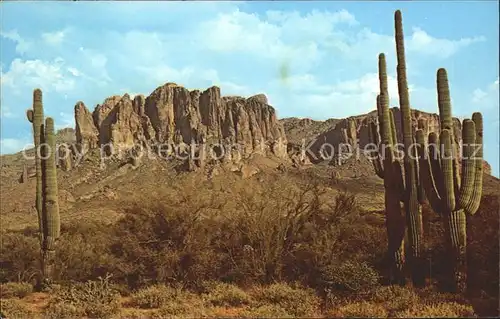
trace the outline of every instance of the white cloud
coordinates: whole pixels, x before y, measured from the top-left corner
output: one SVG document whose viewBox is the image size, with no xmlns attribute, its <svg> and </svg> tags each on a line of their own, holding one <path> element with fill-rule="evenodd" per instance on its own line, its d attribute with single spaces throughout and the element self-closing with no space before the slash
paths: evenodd
<svg viewBox="0 0 500 319">
<path fill-rule="evenodd" d="M 277 105 L 286 105 L 285 114 L 280 116 L 302 116 L 311 117 L 317 119 L 324 119 L 332 117 L 340 118 L 358 114 L 366 113 L 376 109 L 376 97 L 379 92 L 379 82 L 377 73 L 368 73 L 358 78 L 342 81 L 329 85 L 321 84 L 315 76 L 310 74 L 292 76 L 284 84 L 274 81 L 270 87 L 269 95 L 272 100 L 277 102 Z M 394 75 L 388 75 L 388 88 L 392 106 L 399 105 L 398 96 L 397 81 Z M 412 92 L 419 88 L 410 85 L 409 90 Z"/>
<path fill-rule="evenodd" d="M 48 44 L 53 46 L 61 44 L 63 42 L 67 32 L 66 30 L 59 30 L 61 31 L 48 32 L 42 33 L 41 37 L 44 42 Z"/>
<path fill-rule="evenodd" d="M 24 61 L 16 57 L 12 62 L 8 71 L 4 74 L 2 76 L 1 82 L 2 86 L 7 86 L 11 88 L 17 93 L 22 92 L 22 89 L 27 87 L 32 88 L 38 87 L 46 91 L 51 91 L 62 92 L 72 90 L 75 86 L 75 81 L 67 71 L 63 67 L 65 63 L 62 58 L 57 58 L 50 62 L 47 62 L 39 60 L 28 60 Z"/>
<path fill-rule="evenodd" d="M 498 109 L 499 105 L 499 80 L 498 78 L 485 88 L 477 88 L 473 91 L 471 99 L 472 104 L 477 108 L 484 110 Z"/>
<path fill-rule="evenodd" d="M 15 30 L 2 31 L 0 32 L 0 36 L 15 42 L 16 43 L 16 47 L 15 48 L 16 52 L 22 55 L 24 54 L 34 46 L 31 42 L 24 39 L 19 35 L 18 31 L 14 29 Z"/>
<path fill-rule="evenodd" d="M 407 47 L 410 52 L 413 51 L 426 55 L 434 56 L 442 58 L 447 58 L 453 55 L 460 49 L 477 42 L 482 42 L 486 40 L 484 36 L 479 36 L 471 38 L 462 38 L 458 40 L 442 39 L 433 37 L 423 30 L 415 27 L 411 36 L 409 39 Z"/>
</svg>

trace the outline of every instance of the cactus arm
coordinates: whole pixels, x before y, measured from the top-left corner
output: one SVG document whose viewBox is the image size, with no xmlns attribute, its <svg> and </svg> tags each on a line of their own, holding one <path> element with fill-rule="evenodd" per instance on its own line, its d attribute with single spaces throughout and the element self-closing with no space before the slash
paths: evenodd
<svg viewBox="0 0 500 319">
<path fill-rule="evenodd" d="M 457 144 L 455 140 L 454 127 L 452 115 L 452 111 L 449 84 L 446 69 L 440 68 L 437 72 L 437 78 L 436 82 L 437 84 L 438 102 L 441 130 L 449 130 L 450 132 L 451 151 L 452 161 L 451 166 L 452 164 L 453 181 L 454 193 L 458 194 L 460 187 L 459 165 L 457 155 Z"/>
<path fill-rule="evenodd" d="M 421 170 L 422 170 L 419 164 L 420 158 L 424 159 L 428 162 L 428 157 L 423 157 L 419 155 L 429 155 L 426 152 L 425 136 L 427 135 L 428 129 L 427 121 L 423 118 L 419 118 L 417 124 L 417 130 L 416 135 L 419 130 L 421 131 L 421 135 L 419 138 L 415 137 L 415 141 L 417 146 L 417 148 L 415 156 L 417 156 L 417 164 L 416 166 L 417 170 L 416 175 L 419 179 L 418 185 L 418 200 L 421 205 L 427 202 L 427 200 L 425 192 L 425 188 L 422 181 Z M 420 154 L 422 150 L 425 153 Z"/>
<path fill-rule="evenodd" d="M 442 151 L 441 161 L 441 165 L 443 176 L 443 191 L 441 196 L 443 200 L 443 205 L 445 210 L 447 214 L 455 210 L 454 176 L 453 167 L 453 154 L 450 130 L 446 129 L 441 131 L 440 139 Z"/>
<path fill-rule="evenodd" d="M 381 93 L 384 92 L 388 92 L 388 88 L 387 71 L 385 55 L 384 53 L 380 53 L 378 57 L 378 61 L 379 79 L 379 88 Z"/>
<path fill-rule="evenodd" d="M 380 98 L 380 94 L 378 94 L 376 98 L 377 111 L 377 115 L 379 130 L 380 134 L 382 134 L 383 130 L 383 112 L 381 103 Z"/>
<path fill-rule="evenodd" d="M 33 110 L 29 109 L 26 112 L 28 121 L 31 123 L 33 123 L 34 118 L 34 114 Z"/>
<path fill-rule="evenodd" d="M 377 107 L 379 110 L 379 115 L 380 119 L 379 123 L 381 128 L 380 133 L 381 137 L 382 147 L 385 147 L 389 145 L 394 145 L 394 142 L 392 138 L 391 125 L 391 113 L 389 109 L 389 98 L 388 91 L 387 76 L 385 56 L 382 52 L 379 55 L 379 61 L 378 65 L 379 69 L 379 75 L 380 93 L 377 98 Z"/>
<path fill-rule="evenodd" d="M 391 140 L 392 145 L 394 145 L 398 143 L 396 128 L 395 124 L 394 115 L 392 111 L 392 110 L 389 109 L 390 122 L 390 126 Z"/>
<path fill-rule="evenodd" d="M 437 72 L 437 79 L 438 101 L 440 119 L 441 131 L 446 129 L 453 133 L 453 124 L 451 106 L 451 102 L 448 81 L 447 72 L 444 68 L 440 68 Z"/>
<path fill-rule="evenodd" d="M 483 182 L 483 123 L 482 114 L 478 112 L 475 112 L 472 117 L 473 122 L 475 123 L 476 137 L 474 149 L 477 149 L 477 152 L 474 157 L 475 165 L 476 166 L 475 171 L 474 184 L 472 196 L 470 202 L 466 205 L 464 207 L 465 212 L 471 215 L 475 214 L 479 208 L 482 194 Z"/>
<path fill-rule="evenodd" d="M 466 207 L 470 202 L 472 198 L 474 188 L 475 174 L 475 161 L 472 157 L 474 150 L 474 145 L 476 141 L 476 131 L 474 122 L 470 120 L 466 119 L 463 124 L 462 137 L 463 144 L 462 149 L 463 149 L 462 168 L 462 177 L 461 186 L 459 190 L 458 203 L 459 207 Z"/>
<path fill-rule="evenodd" d="M 440 142 L 437 133 L 431 132 L 428 137 L 429 145 L 428 143 L 427 150 L 428 152 L 431 171 L 431 176 L 433 180 L 438 194 L 440 194 L 439 196 L 440 198 L 443 191 L 443 175 L 441 169 L 441 161 Z"/>
<path fill-rule="evenodd" d="M 441 198 L 440 198 L 433 178 L 432 173 L 429 155 L 425 141 L 425 135 L 423 130 L 419 129 L 416 133 L 416 140 L 418 144 L 419 157 L 420 177 L 421 184 L 425 191 L 426 197 L 433 210 L 436 212 L 441 213 Z"/>
</svg>

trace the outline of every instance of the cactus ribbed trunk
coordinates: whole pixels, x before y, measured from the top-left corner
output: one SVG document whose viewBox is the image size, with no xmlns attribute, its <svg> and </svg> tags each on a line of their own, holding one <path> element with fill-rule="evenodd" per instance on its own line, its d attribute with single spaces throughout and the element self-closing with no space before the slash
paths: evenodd
<svg viewBox="0 0 500 319">
<path fill-rule="evenodd" d="M 36 167 L 36 208 L 38 213 L 39 223 L 41 255 L 41 274 L 38 284 L 38 288 L 42 289 L 51 283 L 55 258 L 55 245 L 60 233 L 60 223 L 58 199 L 56 159 L 56 148 L 54 128 L 54 122 L 52 118 L 47 118 L 44 123 L 42 96 L 41 90 L 35 89 L 33 97 L 33 110 L 27 110 L 27 119 L 33 124 L 34 140 L 36 151 L 35 157 Z"/>
<path fill-rule="evenodd" d="M 377 175 L 384 179 L 385 197 L 385 206 L 386 226 L 388 241 L 388 256 L 390 263 L 390 282 L 405 285 L 404 273 L 405 257 L 404 249 L 405 221 L 400 206 L 402 187 L 402 176 L 400 164 L 394 157 L 394 143 L 397 142 L 393 115 L 389 108 L 389 99 L 385 56 L 382 52 L 379 56 L 379 75 L 380 93 L 377 97 L 377 105 L 379 128 L 378 132 L 375 123 L 370 123 L 370 136 L 371 142 L 379 146 L 378 158 L 373 159 L 374 167 Z"/>
<path fill-rule="evenodd" d="M 418 191 L 417 187 L 418 183 L 417 174 L 415 149 L 413 146 L 414 140 L 412 128 L 410 103 L 409 102 L 409 94 L 407 81 L 404 42 L 404 38 L 401 11 L 397 10 L 395 13 L 395 31 L 397 58 L 397 74 L 398 88 L 403 137 L 403 141 L 405 153 L 404 160 L 405 176 L 405 192 L 404 205 L 407 221 L 408 228 L 409 248 L 410 253 L 413 283 L 417 286 L 422 286 L 426 283 L 423 271 L 425 264 L 422 259 L 422 232 L 423 228 L 422 221 L 421 208 L 418 201 Z"/>
<path fill-rule="evenodd" d="M 42 90 L 36 89 L 33 94 L 33 110 L 28 110 L 27 114 L 29 120 L 33 125 L 34 143 L 35 147 L 36 189 L 35 207 L 37 211 L 40 228 L 40 235 L 43 236 L 43 225 L 42 218 L 43 202 L 42 195 L 43 189 L 42 166 L 41 153 L 42 151 L 41 146 L 43 142 L 44 130 L 44 119 L 42 97 Z M 42 237 L 39 239 L 43 241 Z"/>
<path fill-rule="evenodd" d="M 447 240 L 448 259 L 450 272 L 448 277 L 448 281 L 446 284 L 448 290 L 454 292 L 464 292 L 466 288 L 467 273 L 466 252 L 466 215 L 464 210 L 459 210 L 453 211 L 446 214 L 445 225 L 445 229 Z"/>
<path fill-rule="evenodd" d="M 54 122 L 51 118 L 47 118 L 45 122 L 45 145 L 44 158 L 45 178 L 43 198 L 45 217 L 43 220 L 44 238 L 42 246 L 42 252 L 43 276 L 45 280 L 49 280 L 52 276 L 52 270 L 55 257 L 55 240 L 59 237 L 60 229 L 59 207 L 58 202 L 57 177 L 55 154 L 56 146 L 54 132 Z"/>
</svg>

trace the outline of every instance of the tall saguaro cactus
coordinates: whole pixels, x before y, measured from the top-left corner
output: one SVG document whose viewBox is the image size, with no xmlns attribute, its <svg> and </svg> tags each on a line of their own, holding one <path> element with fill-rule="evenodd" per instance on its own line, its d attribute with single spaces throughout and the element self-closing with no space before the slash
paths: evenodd
<svg viewBox="0 0 500 319">
<path fill-rule="evenodd" d="M 422 236 L 423 230 L 421 208 L 418 201 L 418 193 L 419 177 L 417 174 L 417 154 L 415 153 L 413 132 L 412 125 L 409 93 L 406 72 L 406 67 L 404 43 L 404 37 L 401 10 L 395 11 L 395 31 L 397 58 L 397 75 L 399 99 L 403 137 L 404 151 L 405 187 L 404 206 L 408 227 L 408 231 L 410 254 L 412 257 L 412 273 L 415 284 L 420 285 L 424 284 L 422 271 L 424 267 L 422 257 Z"/>
<path fill-rule="evenodd" d="M 467 272 L 466 257 L 466 214 L 474 215 L 478 211 L 482 193 L 483 164 L 482 159 L 483 155 L 482 146 L 483 125 L 481 113 L 473 113 L 472 120 L 468 119 L 463 120 L 462 141 L 462 176 L 454 163 L 458 163 L 458 155 L 455 151 L 451 105 L 448 83 L 447 72 L 442 68 L 437 71 L 437 88 L 440 119 L 440 133 L 439 137 L 434 133 L 429 134 L 427 145 L 424 132 L 421 128 L 417 132 L 417 141 L 419 145 L 420 159 L 420 168 L 423 184 L 431 207 L 444 218 L 449 254 L 450 269 L 449 274 L 450 285 L 449 289 L 453 291 L 464 292 L 466 288 L 466 276 Z"/>
<path fill-rule="evenodd" d="M 413 146 L 414 142 L 407 80 L 404 49 L 404 39 L 401 13 L 398 9 L 395 14 L 395 32 L 397 56 L 397 74 L 400 111 L 403 135 L 404 161 L 404 174 L 399 160 L 395 160 L 394 150 L 398 141 L 393 116 L 389 108 L 389 97 L 385 56 L 382 52 L 379 56 L 379 75 L 380 93 L 377 99 L 377 103 L 379 130 L 381 137 L 380 142 L 373 138 L 377 136 L 376 126 L 372 123 L 371 133 L 372 143 L 380 143 L 383 148 L 383 160 L 377 159 L 373 161 L 377 175 L 383 178 L 386 191 L 386 206 L 388 238 L 391 242 L 391 232 L 401 234 L 403 238 L 393 237 L 401 240 L 400 249 L 402 249 L 405 230 L 405 222 L 391 222 L 390 219 L 399 220 L 401 215 L 399 201 L 403 202 L 405 211 L 406 221 L 408 231 L 410 264 L 412 272 L 413 285 L 420 286 L 425 284 L 424 265 L 422 255 L 422 241 L 423 233 L 421 209 L 419 200 L 423 200 L 423 196 L 419 196 L 419 190 L 420 186 L 417 161 Z M 389 225 L 398 225 L 401 229 L 391 231 Z M 397 196 L 397 205 L 392 203 L 392 197 Z M 389 247 L 389 253 L 393 255 L 390 242 Z M 388 195 L 391 199 L 388 203 Z M 397 269 L 402 265 L 396 265 Z M 398 256 L 403 254 L 399 251 Z"/>
<path fill-rule="evenodd" d="M 377 97 L 378 124 L 378 130 L 375 122 L 370 122 L 369 135 L 371 142 L 379 146 L 379 152 L 373 162 L 375 170 L 378 176 L 384 179 L 386 224 L 388 240 L 388 255 L 391 260 L 391 282 L 394 281 L 400 284 L 404 284 L 404 272 L 405 258 L 404 249 L 405 221 L 401 211 L 400 202 L 402 198 L 403 184 L 401 165 L 399 161 L 394 155 L 396 139 L 396 135 L 393 115 L 389 108 L 385 54 L 379 54 L 379 75 L 380 93 Z"/>
<path fill-rule="evenodd" d="M 41 276 L 40 285 L 44 285 L 50 282 L 55 255 L 55 243 L 60 234 L 60 225 L 57 182 L 56 161 L 56 147 L 54 131 L 54 122 L 52 118 L 47 118 L 44 123 L 42 96 L 42 91 L 39 89 L 35 89 L 33 95 L 33 109 L 27 111 L 27 118 L 33 124 L 34 142 L 35 146 L 36 180 L 36 202 L 35 206 L 38 213 L 40 235 L 41 257 Z"/>
</svg>

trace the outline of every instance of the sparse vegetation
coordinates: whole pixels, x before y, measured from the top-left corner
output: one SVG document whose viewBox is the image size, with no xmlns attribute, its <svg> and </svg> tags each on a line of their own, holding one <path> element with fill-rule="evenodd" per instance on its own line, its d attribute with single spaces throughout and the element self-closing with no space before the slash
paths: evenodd
<svg viewBox="0 0 500 319">
<path fill-rule="evenodd" d="M 11 297 L 23 298 L 29 294 L 33 291 L 33 285 L 29 283 L 23 282 L 9 282 L 0 285 L 0 297 L 3 298 L 13 298 Z"/>
<path fill-rule="evenodd" d="M 96 281 L 88 281 L 85 283 L 77 283 L 66 286 L 56 291 L 46 310 L 47 315 L 66 317 L 79 316 L 87 316 L 93 318 L 110 318 L 117 314 L 120 310 L 119 295 L 112 287 L 110 283 L 110 277 L 107 276 Z"/>
<path fill-rule="evenodd" d="M 341 140 L 358 145 L 359 124 L 376 144 L 389 144 L 389 157 L 372 162 L 382 182 L 365 175 L 360 160 L 340 160 L 334 171 L 327 165 L 302 166 L 308 161 L 298 158 L 296 148 L 290 162 L 284 161 L 274 141 L 265 156 L 255 151 L 256 115 L 269 116 L 261 135 L 283 134 L 264 95 L 246 99 L 233 98 L 221 99 L 221 105 L 235 105 L 235 109 L 226 108 L 214 122 L 225 122 L 204 131 L 203 123 L 180 133 L 169 123 L 148 121 L 145 97 L 111 97 L 92 115 L 80 101 L 75 108 L 77 131 L 62 131 L 55 136 L 53 119 L 44 119 L 40 90 L 35 90 L 33 108 L 26 115 L 33 125 L 34 143 L 38 148 L 45 142 L 53 148 L 56 139 L 77 141 L 71 148 L 90 147 L 81 164 L 59 163 L 64 178 L 57 180 L 55 154 L 44 160 L 45 146 L 35 159 L 36 179 L 30 180 L 27 164 L 23 162 L 22 183 L 18 183 L 19 165 L 12 187 L 18 200 L 10 200 L 10 213 L 29 205 L 36 215 L 13 214 L 9 222 L 16 226 L 2 228 L 0 252 L 1 318 L 83 318 L 289 317 L 466 317 L 498 315 L 499 253 L 498 179 L 483 177 L 483 162 L 464 161 L 459 181 L 459 168 L 446 159 L 435 163 L 405 159 L 404 164 L 392 157 L 400 134 L 406 150 L 414 139 L 425 148 L 428 123 L 410 108 L 404 51 L 401 11 L 395 13 L 401 122 L 398 130 L 389 102 L 385 54 L 379 54 L 380 93 L 377 98 L 378 121 L 372 115 L 322 123 L 310 120 L 293 120 L 307 131 L 312 124 L 324 140 L 338 133 Z M 216 135 L 246 135 L 241 130 L 248 123 L 248 158 L 233 163 L 231 158 L 220 162 L 190 159 L 185 162 L 110 156 L 108 165 L 99 166 L 96 145 L 104 141 L 127 140 L 156 134 L 162 138 L 182 141 L 188 135 L 205 145 L 217 140 Z M 450 100 L 446 71 L 438 70 L 441 143 L 446 154 L 454 148 Z M 482 116 L 475 112 L 472 120 L 464 120 L 462 141 L 482 143 Z M 128 121 L 123 114 L 110 112 L 115 118 L 105 118 L 116 102 L 134 116 L 134 132 L 122 137 L 119 129 Z M 191 92 L 172 82 L 157 89 L 151 96 L 160 97 L 166 92 L 176 97 L 191 98 Z M 192 99 L 206 103 L 219 98 L 218 88 L 212 88 Z M 243 114 L 232 112 L 242 105 L 262 112 Z M 100 129 L 111 124 L 111 131 L 102 133 Z M 416 120 L 418 129 L 414 137 L 412 126 Z M 327 130 L 337 122 L 335 134 Z M 431 133 L 429 140 L 437 140 L 437 133 Z M 468 295 L 462 290 L 467 280 Z M 405 281 L 408 276 L 412 278 L 412 286 Z M 342 165 L 349 165 L 350 176 Z M 196 107 L 182 111 L 196 112 Z M 471 218 L 477 211 L 480 218 Z"/>
<path fill-rule="evenodd" d="M 261 306 L 268 305 L 278 306 L 285 311 L 295 317 L 313 317 L 318 314 L 319 311 L 320 301 L 314 290 L 305 287 L 297 286 L 295 287 L 289 284 L 281 283 L 277 283 L 268 286 L 255 288 L 252 294 L 256 300 Z"/>
<path fill-rule="evenodd" d="M 29 318 L 33 318 L 35 314 L 34 312 L 18 299 L 0 299 L 0 317 L 5 318 L 20 319 Z"/>
</svg>

